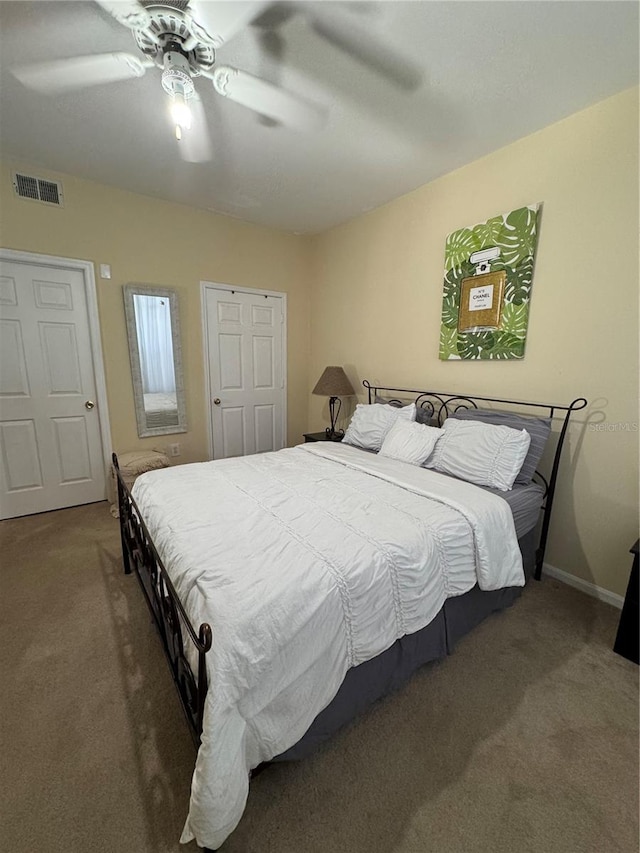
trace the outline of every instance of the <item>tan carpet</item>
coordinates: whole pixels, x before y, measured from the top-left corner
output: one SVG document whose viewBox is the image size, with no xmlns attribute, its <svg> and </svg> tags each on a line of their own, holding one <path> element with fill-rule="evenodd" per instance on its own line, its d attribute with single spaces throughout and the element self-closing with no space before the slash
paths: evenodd
<svg viewBox="0 0 640 853">
<path fill-rule="evenodd" d="M 447 660 L 424 668 L 403 691 L 385 700 L 304 763 L 268 769 L 252 783 L 248 806 L 241 824 L 222 849 L 226 853 L 526 853 L 633 853 L 638 850 L 638 667 L 611 652 L 619 612 L 553 580 L 531 585 L 513 608 L 486 621 Z M 104 503 L 0 523 L 2 690 L 2 800 L 0 804 L 0 849 L 9 853 L 158 853 L 196 850 L 195 844 L 180 848 L 178 841 L 187 806 L 194 752 L 168 670 L 136 580 L 121 573 L 118 527 Z"/>
</svg>

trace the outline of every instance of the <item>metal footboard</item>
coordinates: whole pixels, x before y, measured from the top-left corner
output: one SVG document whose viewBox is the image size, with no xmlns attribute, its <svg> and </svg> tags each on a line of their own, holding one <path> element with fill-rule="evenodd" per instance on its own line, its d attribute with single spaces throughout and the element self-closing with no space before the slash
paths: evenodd
<svg viewBox="0 0 640 853">
<path fill-rule="evenodd" d="M 202 730 L 204 706 L 207 689 L 206 654 L 212 646 L 212 631 L 209 624 L 202 622 L 197 632 L 191 623 L 155 547 L 137 506 L 120 472 L 117 456 L 114 452 L 112 459 L 117 482 L 119 516 L 124 569 L 126 574 L 136 573 L 160 636 L 171 671 L 195 745 L 199 746 Z M 185 642 L 192 644 L 197 653 L 197 678 L 185 653 Z"/>
</svg>

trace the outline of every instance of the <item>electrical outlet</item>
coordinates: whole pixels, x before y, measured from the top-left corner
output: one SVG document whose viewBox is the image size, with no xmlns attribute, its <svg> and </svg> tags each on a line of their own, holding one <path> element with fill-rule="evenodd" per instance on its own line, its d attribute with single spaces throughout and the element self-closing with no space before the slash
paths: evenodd
<svg viewBox="0 0 640 853">
<path fill-rule="evenodd" d="M 172 457 L 176 457 L 180 455 L 181 451 L 179 443 L 168 444 L 169 455 Z"/>
</svg>

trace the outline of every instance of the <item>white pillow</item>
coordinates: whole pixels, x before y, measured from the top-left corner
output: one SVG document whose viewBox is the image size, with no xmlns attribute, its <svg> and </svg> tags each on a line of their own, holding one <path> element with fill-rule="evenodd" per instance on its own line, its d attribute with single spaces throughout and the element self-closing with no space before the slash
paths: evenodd
<svg viewBox="0 0 640 853">
<path fill-rule="evenodd" d="M 441 429 L 411 421 L 397 419 L 395 423 L 387 434 L 380 450 L 380 455 L 389 457 L 415 465 L 422 466 L 432 453 L 436 444 L 443 434 Z"/>
<path fill-rule="evenodd" d="M 358 404 L 344 436 L 343 443 L 349 444 L 371 450 L 379 451 L 386 435 L 397 420 L 415 421 L 416 408 L 414 403 L 408 406 L 399 408 L 390 405 L 378 404 Z"/>
<path fill-rule="evenodd" d="M 432 456 L 426 466 L 475 484 L 486 485 L 505 491 L 511 489 L 514 481 L 522 466 L 530 444 L 530 434 L 525 430 L 517 430 L 506 426 L 448 418 L 442 428 L 442 437 L 438 443 Z"/>
</svg>

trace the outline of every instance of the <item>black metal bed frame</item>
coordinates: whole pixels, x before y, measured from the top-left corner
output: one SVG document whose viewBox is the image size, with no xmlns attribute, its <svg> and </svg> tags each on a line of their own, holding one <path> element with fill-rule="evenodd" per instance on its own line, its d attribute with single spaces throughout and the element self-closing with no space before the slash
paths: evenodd
<svg viewBox="0 0 640 853">
<path fill-rule="evenodd" d="M 130 492 L 120 470 L 117 455 L 113 452 L 112 459 L 117 481 L 118 503 L 124 570 L 125 574 L 136 573 L 161 639 L 195 745 L 199 746 L 202 731 L 204 707 L 208 685 L 206 667 L 206 654 L 212 646 L 212 627 L 203 622 L 196 631 L 192 625 L 157 551 L 137 505 Z M 402 394 L 405 400 L 392 398 L 393 402 L 406 403 L 407 395 L 441 425 L 447 416 L 461 409 L 478 408 L 477 401 L 512 406 L 514 412 L 529 409 L 544 410 L 552 419 L 556 412 L 565 412 L 553 459 L 551 474 L 548 481 L 537 472 L 545 487 L 545 496 L 542 508 L 543 518 L 539 545 L 536 552 L 535 579 L 540 579 L 562 449 L 571 414 L 587 406 L 586 398 L 576 398 L 569 406 L 524 402 L 481 396 L 475 396 L 373 385 L 364 379 L 363 384 L 368 391 L 368 402 L 373 402 L 379 393 Z M 185 640 L 192 644 L 197 654 L 197 678 L 185 651 Z"/>
<path fill-rule="evenodd" d="M 467 396 L 449 392 L 427 391 L 372 385 L 365 379 L 362 384 L 368 391 L 368 403 L 373 403 L 380 393 L 385 394 L 390 392 L 403 394 L 404 399 L 391 398 L 390 402 L 407 403 L 407 394 L 410 398 L 414 396 L 413 402 L 441 425 L 448 416 L 458 411 L 473 408 L 478 409 L 477 401 L 510 406 L 513 413 L 528 414 L 528 409 L 541 410 L 552 420 L 557 412 L 564 412 L 562 425 L 555 449 L 550 477 L 546 479 L 538 470 L 535 474 L 546 488 L 542 506 L 542 524 L 539 543 L 536 552 L 534 578 L 540 581 L 548 536 L 552 509 L 562 449 L 567 431 L 571 414 L 586 407 L 588 401 L 584 398 L 576 398 L 568 405 L 535 403 L 482 396 Z"/>
<path fill-rule="evenodd" d="M 175 590 L 168 574 L 159 556 L 139 510 L 120 472 L 117 455 L 113 452 L 112 461 L 117 480 L 118 504 L 124 568 L 125 575 L 135 571 L 162 641 L 163 646 L 195 745 L 199 747 L 207 688 L 206 655 L 212 645 L 212 631 L 209 624 L 203 622 L 196 633 Z M 183 626 L 198 655 L 197 680 L 185 651 Z"/>
</svg>

